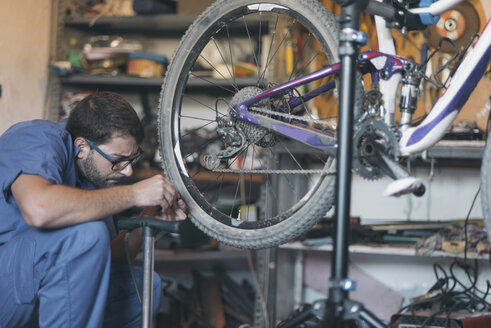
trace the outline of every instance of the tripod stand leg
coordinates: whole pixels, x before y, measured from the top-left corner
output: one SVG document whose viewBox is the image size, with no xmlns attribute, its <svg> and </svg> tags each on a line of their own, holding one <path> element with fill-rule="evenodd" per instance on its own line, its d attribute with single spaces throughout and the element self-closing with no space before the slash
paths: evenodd
<svg viewBox="0 0 491 328">
<path fill-rule="evenodd" d="M 360 320 L 366 323 L 369 327 L 378 328 L 383 328 L 387 326 L 381 321 L 373 314 L 364 308 L 362 304 L 356 301 L 346 300 L 344 306 L 345 311 L 344 316 L 345 320 Z"/>
<path fill-rule="evenodd" d="M 375 315 L 363 308 L 360 312 L 360 318 L 367 323 L 370 327 L 379 328 L 385 328 L 386 326 L 385 324 L 378 319 Z"/>
<path fill-rule="evenodd" d="M 153 283 L 154 261 L 154 236 L 152 232 L 150 227 L 146 226 L 143 229 L 143 289 L 142 312 L 142 328 L 151 328 L 152 324 L 153 308 Z"/>
<path fill-rule="evenodd" d="M 303 311 L 297 314 L 293 317 L 282 322 L 276 328 L 291 328 L 298 327 L 298 325 L 303 323 L 308 320 L 314 317 L 322 318 L 325 313 L 327 300 L 317 300 L 312 304 L 312 308 Z"/>
</svg>

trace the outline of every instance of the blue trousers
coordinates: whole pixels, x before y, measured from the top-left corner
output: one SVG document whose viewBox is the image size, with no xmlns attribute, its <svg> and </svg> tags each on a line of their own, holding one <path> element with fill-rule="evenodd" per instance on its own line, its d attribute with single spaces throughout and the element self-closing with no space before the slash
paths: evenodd
<svg viewBox="0 0 491 328">
<path fill-rule="evenodd" d="M 94 221 L 56 230 L 41 230 L 28 227 L 0 247 L 0 328 L 21 327 L 63 327 L 137 327 L 141 321 L 141 307 L 127 265 L 110 263 L 110 241 L 106 225 L 100 221 Z M 154 313 L 157 313 L 160 304 L 162 288 L 159 276 L 154 273 Z M 135 274 L 140 289 L 142 284 L 142 270 L 135 267 Z"/>
</svg>

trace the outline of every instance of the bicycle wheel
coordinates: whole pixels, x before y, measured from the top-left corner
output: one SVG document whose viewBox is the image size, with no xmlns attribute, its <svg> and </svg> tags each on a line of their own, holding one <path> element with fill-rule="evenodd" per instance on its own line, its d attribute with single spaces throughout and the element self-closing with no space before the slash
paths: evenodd
<svg viewBox="0 0 491 328">
<path fill-rule="evenodd" d="M 216 240 L 236 247 L 253 249 L 271 247 L 287 242 L 308 230 L 332 207 L 334 190 L 334 167 L 332 158 L 323 152 L 310 149 L 303 144 L 247 122 L 233 120 L 230 107 L 254 96 L 272 86 L 292 80 L 336 61 L 338 42 L 338 31 L 333 15 L 316 0 L 223 0 L 215 3 L 199 16 L 183 37 L 174 54 L 163 84 L 159 108 L 159 124 L 160 150 L 164 170 L 168 178 L 172 180 L 189 208 L 189 216 L 195 225 Z M 254 107 L 264 116 L 327 129 L 335 126 L 337 106 L 335 90 L 293 108 L 286 105 L 288 93 L 263 101 Z M 320 82 L 314 82 L 289 92 L 301 95 L 317 86 Z M 219 157 L 211 166 L 207 161 L 211 154 L 227 155 Z M 323 106 L 329 106 L 328 110 L 317 110 Z M 242 145 L 239 151 L 234 147 L 238 143 Z"/>
</svg>

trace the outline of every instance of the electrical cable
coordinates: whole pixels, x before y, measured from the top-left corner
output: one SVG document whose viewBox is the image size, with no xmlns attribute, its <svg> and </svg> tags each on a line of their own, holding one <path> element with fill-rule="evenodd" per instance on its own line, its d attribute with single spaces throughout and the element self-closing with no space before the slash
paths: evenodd
<svg viewBox="0 0 491 328">
<path fill-rule="evenodd" d="M 486 310 L 491 304 L 486 299 L 490 294 L 491 285 L 487 279 L 487 286 L 485 291 L 480 290 L 477 286 L 478 274 L 478 264 L 477 259 L 472 266 L 467 262 L 459 262 L 456 258 L 451 265 L 448 272 L 439 264 L 435 263 L 433 269 L 438 282 L 432 287 L 428 293 L 433 292 L 438 292 L 437 295 L 415 301 L 398 311 L 400 313 L 407 310 L 415 315 L 417 311 L 431 308 L 436 310 L 427 318 L 421 324 L 423 328 L 431 323 L 431 319 L 440 314 L 446 314 L 447 324 L 452 312 L 461 311 L 467 311 L 471 313 Z M 470 281 L 470 286 L 468 286 L 457 277 L 456 268 L 462 269 Z M 434 307 L 438 304 L 438 308 Z"/>
<path fill-rule="evenodd" d="M 486 290 L 482 290 L 477 287 L 478 279 L 478 262 L 476 258 L 473 262 L 475 264 L 470 264 L 467 255 L 467 246 L 468 242 L 467 231 L 467 227 L 471 213 L 481 189 L 481 184 L 474 196 L 464 223 L 464 240 L 465 244 L 464 251 L 464 261 L 454 260 L 449 267 L 449 273 L 440 264 L 434 263 L 433 269 L 437 282 L 428 292 L 437 295 L 417 300 L 399 310 L 398 313 L 408 310 L 416 317 L 416 311 L 430 308 L 434 309 L 436 304 L 440 305 L 434 312 L 421 323 L 421 327 L 426 327 L 430 324 L 432 319 L 439 314 L 446 314 L 446 318 L 445 325 L 449 326 L 450 316 L 452 312 L 465 310 L 471 313 L 481 311 L 488 309 L 491 305 L 486 299 L 490 296 L 491 284 L 489 280 L 486 280 Z M 462 269 L 470 284 L 469 285 L 461 281 L 457 276 L 456 269 Z"/>
<path fill-rule="evenodd" d="M 477 191 L 474 197 L 468 212 L 466 218 L 464 222 L 464 261 L 467 261 L 467 243 L 468 245 L 467 230 L 468 223 L 470 216 L 471 212 L 473 208 L 478 195 L 479 195 L 481 189 L 481 185 L 480 183 Z"/>
</svg>

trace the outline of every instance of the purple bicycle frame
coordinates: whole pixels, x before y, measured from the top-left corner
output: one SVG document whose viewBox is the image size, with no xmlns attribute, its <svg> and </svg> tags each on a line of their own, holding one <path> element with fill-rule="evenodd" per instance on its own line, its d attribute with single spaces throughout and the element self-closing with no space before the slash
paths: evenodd
<svg viewBox="0 0 491 328">
<path fill-rule="evenodd" d="M 302 96 L 296 96 L 293 91 L 297 87 L 323 78 L 339 72 L 341 67 L 340 63 L 336 63 L 296 79 L 267 90 L 256 96 L 234 106 L 235 112 L 235 118 L 249 122 L 266 128 L 310 146 L 334 155 L 337 147 L 335 129 L 331 129 L 319 130 L 303 124 L 297 123 L 290 123 L 283 120 L 262 116 L 258 116 L 248 110 L 249 107 L 265 99 L 288 93 L 290 97 L 288 104 L 290 108 L 294 108 L 306 102 L 335 87 L 335 81 L 330 81 L 309 92 Z M 403 70 L 404 64 L 409 61 L 403 58 L 389 55 L 375 51 L 367 51 L 359 54 L 359 66 L 363 73 L 370 73 L 372 77 L 372 81 L 377 82 L 381 71 L 388 77 Z"/>
</svg>

